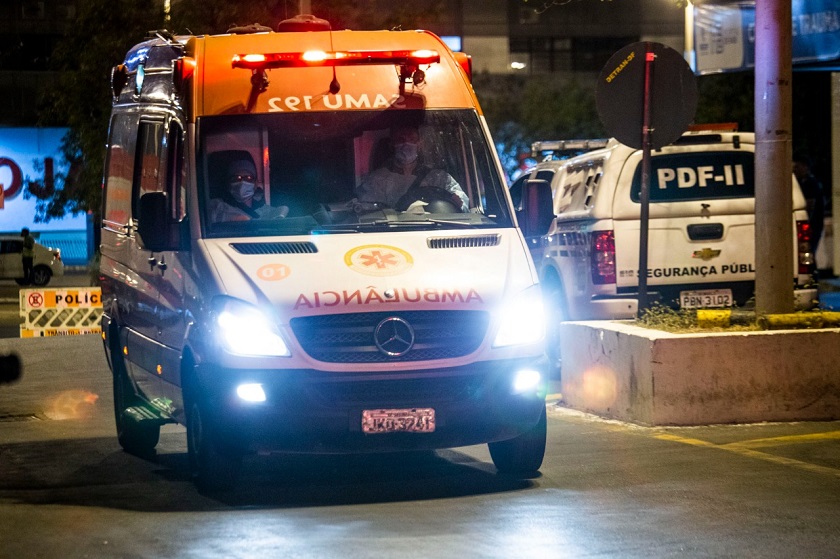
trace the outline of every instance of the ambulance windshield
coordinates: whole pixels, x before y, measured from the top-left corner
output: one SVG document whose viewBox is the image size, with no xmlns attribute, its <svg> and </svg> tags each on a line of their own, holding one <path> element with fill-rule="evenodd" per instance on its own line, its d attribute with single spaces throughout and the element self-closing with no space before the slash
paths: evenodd
<svg viewBox="0 0 840 559">
<path fill-rule="evenodd" d="M 471 110 L 423 110 L 359 111 L 282 113 L 201 117 L 198 122 L 199 190 L 204 236 L 211 237 L 294 235 L 382 230 L 513 227 L 498 168 L 476 113 Z"/>
</svg>

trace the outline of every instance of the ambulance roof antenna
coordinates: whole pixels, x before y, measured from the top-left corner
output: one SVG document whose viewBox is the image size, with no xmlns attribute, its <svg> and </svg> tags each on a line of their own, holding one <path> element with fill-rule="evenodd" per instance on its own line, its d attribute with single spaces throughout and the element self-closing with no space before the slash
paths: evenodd
<svg viewBox="0 0 840 559">
<path fill-rule="evenodd" d="M 341 86 L 337 79 L 336 70 L 334 64 L 332 67 L 333 78 L 329 86 L 329 90 L 330 94 L 335 95 L 340 91 Z M 332 33 L 331 24 L 329 29 L 330 45 L 330 49 L 334 52 L 333 40 Z"/>
<path fill-rule="evenodd" d="M 328 31 L 330 38 L 330 49 L 334 50 L 331 24 L 326 20 L 315 16 L 311 14 L 300 14 L 294 17 L 284 20 L 279 23 L 277 27 L 277 32 L 298 32 L 321 31 Z M 329 92 L 334 95 L 338 93 L 341 86 L 337 79 L 336 74 L 335 66 L 332 66 L 333 78 L 329 87 Z"/>
</svg>

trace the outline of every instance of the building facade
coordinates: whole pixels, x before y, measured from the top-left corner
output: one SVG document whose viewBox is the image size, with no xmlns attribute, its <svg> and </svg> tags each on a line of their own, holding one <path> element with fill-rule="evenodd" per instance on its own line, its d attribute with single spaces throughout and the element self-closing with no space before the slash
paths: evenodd
<svg viewBox="0 0 840 559">
<path fill-rule="evenodd" d="M 472 54 L 475 71 L 496 74 L 523 72 L 530 74 L 553 73 L 581 76 L 596 75 L 614 52 L 631 42 L 647 40 L 660 42 L 682 52 L 684 41 L 684 10 L 673 0 L 547 0 L 525 2 L 521 0 L 483 0 L 479 2 L 464 0 L 415 0 L 414 4 L 439 7 L 437 18 L 427 26 L 439 35 L 456 38 L 464 51 Z M 61 37 L 70 29 L 79 8 L 79 0 L 6 0 L 0 3 L 0 126 L 30 126 L 36 124 L 38 92 L 52 80 L 49 64 L 53 49 Z M 371 9 L 388 10 L 392 1 L 376 0 Z M 161 0 L 161 8 L 177 10 L 177 1 Z M 312 11 L 318 12 L 318 0 L 310 0 Z"/>
</svg>

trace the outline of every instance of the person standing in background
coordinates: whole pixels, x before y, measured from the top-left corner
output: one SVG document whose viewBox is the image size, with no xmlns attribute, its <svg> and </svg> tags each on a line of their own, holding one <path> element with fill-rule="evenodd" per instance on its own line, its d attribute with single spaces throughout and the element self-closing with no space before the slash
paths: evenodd
<svg viewBox="0 0 840 559">
<path fill-rule="evenodd" d="M 34 249 L 35 241 L 28 228 L 24 227 L 21 232 L 21 237 L 23 237 L 23 248 L 21 253 L 23 270 L 23 277 L 25 285 L 31 285 L 32 281 L 32 274 L 34 258 Z"/>
</svg>

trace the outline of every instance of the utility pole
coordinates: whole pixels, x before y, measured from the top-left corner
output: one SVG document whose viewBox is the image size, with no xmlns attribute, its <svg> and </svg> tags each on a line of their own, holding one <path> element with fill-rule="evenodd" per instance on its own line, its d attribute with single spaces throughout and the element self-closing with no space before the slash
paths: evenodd
<svg viewBox="0 0 840 559">
<path fill-rule="evenodd" d="M 794 308 L 793 286 L 794 260 L 792 207 L 792 0 L 756 0 L 755 5 L 755 145 L 755 213 L 756 315 L 793 312 Z"/>
<path fill-rule="evenodd" d="M 311 1 L 309 0 L 299 0 L 299 14 L 311 14 Z"/>
</svg>

